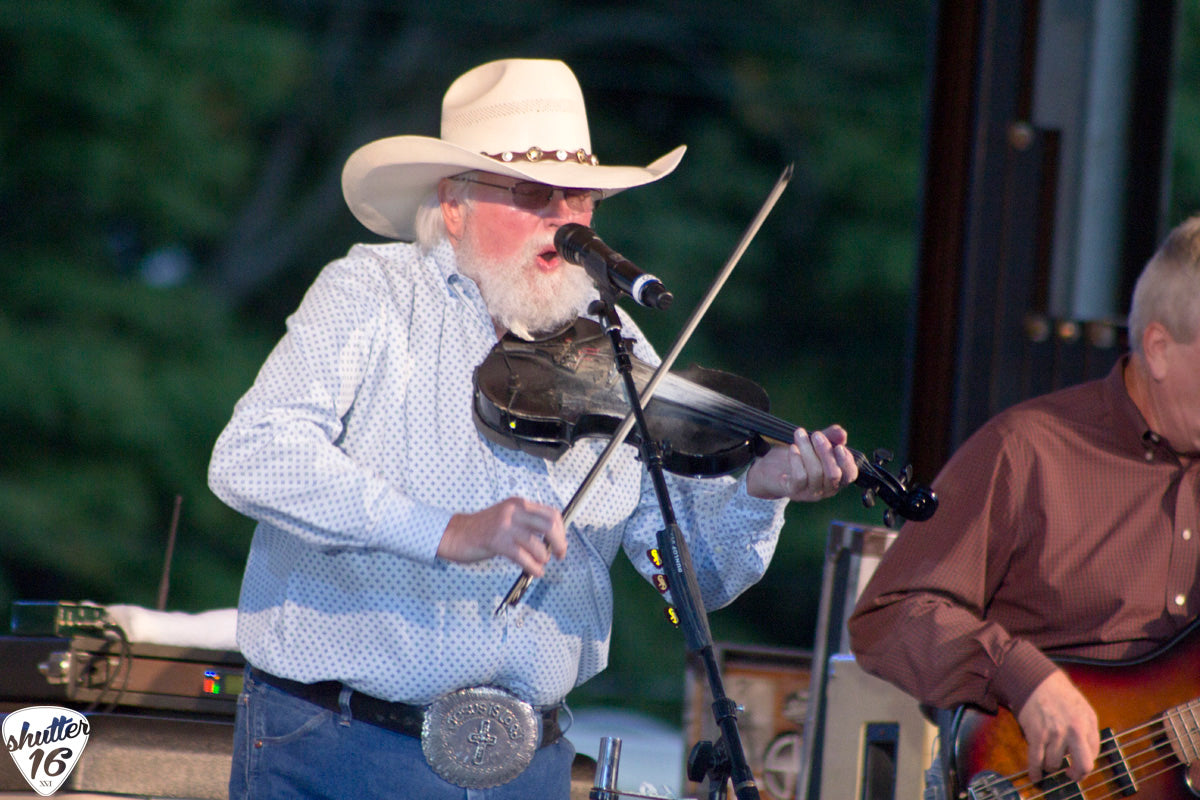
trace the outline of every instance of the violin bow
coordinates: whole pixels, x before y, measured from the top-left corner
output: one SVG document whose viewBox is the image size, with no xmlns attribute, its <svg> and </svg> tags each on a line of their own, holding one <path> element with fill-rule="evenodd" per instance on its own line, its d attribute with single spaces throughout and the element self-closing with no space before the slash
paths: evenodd
<svg viewBox="0 0 1200 800">
<path fill-rule="evenodd" d="M 794 164 L 788 164 L 781 174 L 756 215 L 748 226 L 735 248 L 684 326 L 674 343 L 641 392 L 641 404 L 644 410 L 652 398 L 659 382 L 669 371 L 757 233 L 791 180 L 794 170 Z M 636 421 L 634 412 L 631 408 L 562 513 L 564 528 L 568 525 L 577 508 L 618 447 L 623 443 Z M 496 616 L 520 601 L 534 578 L 529 572 L 523 572 L 514 583 L 495 611 Z"/>
</svg>

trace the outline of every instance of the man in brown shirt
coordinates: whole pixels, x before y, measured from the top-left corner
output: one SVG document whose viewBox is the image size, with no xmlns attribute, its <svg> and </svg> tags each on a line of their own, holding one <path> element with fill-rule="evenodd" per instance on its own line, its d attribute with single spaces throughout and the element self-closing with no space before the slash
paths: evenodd
<svg viewBox="0 0 1200 800">
<path fill-rule="evenodd" d="M 1067 776 L 1076 781 L 1093 769 L 1100 747 L 1097 718 L 1091 704 L 1051 659 L 1066 656 L 1122 661 L 1152 652 L 1182 630 L 1200 613 L 1200 219 L 1197 215 L 1177 227 L 1146 266 L 1135 289 L 1129 323 L 1131 348 L 1107 377 L 1022 403 L 990 420 L 957 451 L 933 484 L 942 502 L 934 519 L 904 528 L 879 565 L 848 622 L 852 648 L 860 665 L 931 706 L 946 709 L 969 703 L 991 712 L 1001 705 L 1014 713 L 1028 745 L 1028 764 L 1032 781 L 1061 767 L 1068 756 Z"/>
</svg>

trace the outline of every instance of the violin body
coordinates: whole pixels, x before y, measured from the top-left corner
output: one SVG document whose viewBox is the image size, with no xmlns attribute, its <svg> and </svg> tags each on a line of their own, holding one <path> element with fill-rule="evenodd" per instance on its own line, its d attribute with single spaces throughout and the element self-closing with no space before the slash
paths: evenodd
<svg viewBox="0 0 1200 800">
<path fill-rule="evenodd" d="M 490 441 L 554 461 L 581 438 L 609 438 L 615 434 L 630 409 L 608 338 L 597 322 L 581 317 L 568 328 L 549 339 L 526 341 L 507 335 L 476 370 L 473 412 L 477 426 Z M 738 470 L 770 446 L 759 436 L 750 432 L 699 424 L 696 414 L 687 407 L 654 396 L 645 409 L 648 430 L 662 448 L 663 467 L 673 473 L 698 477 L 723 475 Z M 766 393 L 753 382 L 725 372 L 695 366 L 672 374 L 679 379 L 720 393 L 764 412 L 770 407 Z M 633 361 L 634 383 L 642 390 L 655 372 L 647 363 Z M 636 427 L 625 440 L 634 446 L 641 445 Z"/>
<path fill-rule="evenodd" d="M 597 322 L 581 317 L 565 330 L 547 339 L 525 341 L 506 334 L 475 370 L 473 412 L 477 426 L 487 438 L 505 447 L 554 461 L 581 438 L 615 436 L 630 409 L 611 341 Z M 644 411 L 650 436 L 659 444 L 664 470 L 701 478 L 737 471 L 770 448 L 767 439 L 790 444 L 796 426 L 769 414 L 767 394 L 750 380 L 719 371 L 696 367 L 665 375 Z M 937 496 L 925 487 L 911 486 L 911 470 L 895 477 L 882 468 L 891 455 L 878 450 L 872 459 L 848 447 L 860 471 L 855 483 L 864 488 L 863 503 L 870 508 L 878 496 L 888 504 L 885 521 L 892 525 L 896 515 L 915 521 L 927 520 L 937 509 Z M 656 371 L 646 363 L 631 358 L 634 383 L 640 393 Z M 632 428 L 625 441 L 636 446 L 642 445 L 637 430 Z"/>
</svg>

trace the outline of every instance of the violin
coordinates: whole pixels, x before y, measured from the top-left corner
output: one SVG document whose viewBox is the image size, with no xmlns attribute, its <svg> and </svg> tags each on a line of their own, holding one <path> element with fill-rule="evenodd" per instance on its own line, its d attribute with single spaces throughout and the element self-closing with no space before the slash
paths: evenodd
<svg viewBox="0 0 1200 800">
<path fill-rule="evenodd" d="M 473 414 L 478 428 L 489 441 L 554 461 L 582 437 L 612 437 L 630 409 L 609 340 L 598 322 L 580 317 L 570 327 L 548 338 L 526 341 L 506 333 L 474 372 Z M 791 443 L 796 426 L 770 414 L 767 393 L 752 381 L 720 370 L 694 367 L 666 374 L 644 411 L 648 430 L 661 447 L 664 470 L 694 477 L 708 477 L 733 473 L 770 449 L 769 440 Z M 848 447 L 860 471 L 855 483 L 863 488 L 863 505 L 872 507 L 877 497 L 886 503 L 885 522 L 893 526 L 896 516 L 920 522 L 931 517 L 937 508 L 937 496 L 928 488 L 912 485 L 911 467 L 896 477 L 883 468 L 891 454 L 878 449 L 871 458 Z M 639 390 L 649 382 L 655 367 L 633 358 L 633 377 Z M 636 428 L 624 440 L 638 447 L 641 443 Z"/>
</svg>

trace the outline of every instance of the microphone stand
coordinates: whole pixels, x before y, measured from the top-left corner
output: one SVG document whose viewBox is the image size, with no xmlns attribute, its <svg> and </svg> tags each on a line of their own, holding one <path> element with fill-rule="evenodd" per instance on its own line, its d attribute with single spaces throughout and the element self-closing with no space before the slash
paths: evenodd
<svg viewBox="0 0 1200 800">
<path fill-rule="evenodd" d="M 601 299 L 594 304 L 592 310 L 601 320 L 612 344 L 617 369 L 621 376 L 640 437 L 641 456 L 653 483 L 664 524 L 657 537 L 663 568 L 688 649 L 702 658 L 714 701 L 712 706 L 715 720 L 722 735 L 715 746 L 706 742 L 698 744 L 689 760 L 688 777 L 697 782 L 707 776 L 712 800 L 724 799 L 726 779 L 732 779 L 736 797 L 740 800 L 757 800 L 760 796 L 742 746 L 736 718 L 737 705 L 725 696 L 722 678 L 717 664 L 707 618 L 689 551 L 675 517 L 663 468 L 662 446 L 651 436 L 633 376 L 632 362 L 615 308 L 615 298 L 611 289 L 601 289 Z"/>
</svg>

